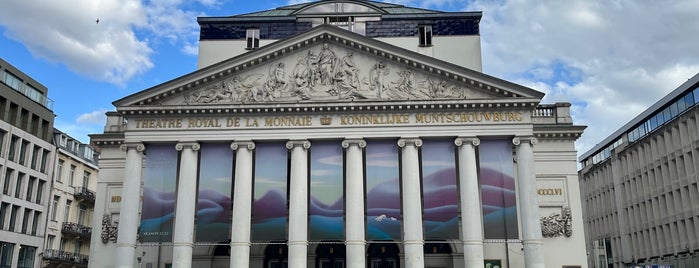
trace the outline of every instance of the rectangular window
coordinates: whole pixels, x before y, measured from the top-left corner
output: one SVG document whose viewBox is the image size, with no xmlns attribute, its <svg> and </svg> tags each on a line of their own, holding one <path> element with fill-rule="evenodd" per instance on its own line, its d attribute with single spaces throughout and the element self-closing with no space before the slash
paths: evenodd
<svg viewBox="0 0 699 268">
<path fill-rule="evenodd" d="M 15 244 L 13 243 L 4 242 L 0 242 L 0 267 L 11 267 L 12 263 L 14 248 Z"/>
<path fill-rule="evenodd" d="M 31 235 L 36 237 L 38 229 L 39 225 L 39 219 L 41 214 L 42 213 L 38 211 L 34 211 L 34 213 L 32 222 Z"/>
<path fill-rule="evenodd" d="M 16 183 L 16 187 L 15 192 L 14 194 L 15 198 L 20 198 L 22 191 L 23 184 L 24 180 L 24 176 L 25 178 L 26 174 L 19 172 L 17 176 Z"/>
<path fill-rule="evenodd" d="M 36 204 L 40 204 L 42 203 L 42 199 L 43 191 L 45 185 L 45 181 L 41 180 L 40 179 L 37 188 L 37 193 L 35 202 Z"/>
<path fill-rule="evenodd" d="M 43 149 L 42 152 L 41 162 L 40 167 L 41 165 L 40 172 L 44 173 L 46 172 L 46 168 L 49 163 L 48 160 L 48 158 L 50 151 Z"/>
<path fill-rule="evenodd" d="M 13 204 L 12 209 L 10 216 L 10 219 L 8 227 L 8 231 L 15 231 L 15 227 L 17 218 L 17 214 L 19 210 L 20 207 Z"/>
<path fill-rule="evenodd" d="M 69 176 L 69 186 L 73 186 L 74 184 L 74 179 L 76 167 L 75 165 L 71 165 L 70 167 Z"/>
<path fill-rule="evenodd" d="M 40 153 L 41 153 L 41 148 L 37 146 L 33 146 L 32 154 L 31 158 L 30 167 L 35 170 L 37 169 L 38 158 Z"/>
<path fill-rule="evenodd" d="M 12 180 L 12 174 L 14 171 L 13 169 L 9 168 L 7 168 L 4 177 L 3 188 L 2 193 L 6 195 L 10 195 L 10 187 Z"/>
<path fill-rule="evenodd" d="M 25 245 L 21 245 L 19 251 L 18 261 L 17 266 L 19 268 L 30 268 L 34 267 L 34 258 L 36 251 L 36 247 L 33 247 Z"/>
<path fill-rule="evenodd" d="M 3 147 L 6 134 L 6 132 L 2 130 L 0 130 L 0 157 L 4 156 L 4 152 Z M 2 107 L 0 107 L 0 108 L 4 108 Z M 1 116 L 0 118 L 2 118 Z"/>
<path fill-rule="evenodd" d="M 10 143 L 10 147 L 8 151 L 8 159 L 11 161 L 15 161 L 15 159 L 17 143 L 19 143 L 19 137 L 14 136 L 13 135 Z"/>
<path fill-rule="evenodd" d="M 65 209 L 64 211 L 63 222 L 69 222 L 69 219 L 72 202 L 71 200 L 66 200 Z"/>
<path fill-rule="evenodd" d="M 432 46 L 432 29 L 431 25 L 419 25 L 418 28 L 419 42 L 419 46 L 424 47 Z"/>
<path fill-rule="evenodd" d="M 57 182 L 62 182 L 62 177 L 64 162 L 64 160 L 60 159 L 59 158 L 58 163 L 56 168 L 55 177 Z"/>
<path fill-rule="evenodd" d="M 5 220 L 7 213 L 10 204 L 2 202 L 0 205 L 0 230 L 4 230 L 5 228 Z"/>
<path fill-rule="evenodd" d="M 19 159 L 18 163 L 22 165 L 25 165 L 26 159 L 26 154 L 29 149 L 30 143 L 27 141 L 22 141 L 22 143 L 20 149 Z"/>
<path fill-rule="evenodd" d="M 36 177 L 30 176 L 28 182 L 25 198 L 26 198 L 26 200 L 31 202 L 33 197 L 34 190 L 33 190 L 36 179 Z"/>
<path fill-rule="evenodd" d="M 21 228 L 21 233 L 26 234 L 28 229 L 30 217 L 31 215 L 31 210 L 27 209 L 24 209 L 24 211 Z"/>
<path fill-rule="evenodd" d="M 14 89 L 17 91 L 20 91 L 22 86 L 22 80 L 20 79 L 16 76 L 7 71 L 5 71 L 4 76 L 4 80 L 5 84 Z"/>
<path fill-rule="evenodd" d="M 51 220 L 53 221 L 57 221 L 57 209 L 60 199 L 60 197 L 58 196 L 54 196 L 53 199 L 51 210 Z"/>
<path fill-rule="evenodd" d="M 84 205 L 80 205 L 79 210 L 78 218 L 78 222 L 77 223 L 81 225 L 86 225 L 86 223 L 87 207 Z"/>
<path fill-rule="evenodd" d="M 89 181 L 91 174 L 90 172 L 86 171 L 85 170 L 83 174 L 82 187 L 86 188 L 89 188 Z"/>
<path fill-rule="evenodd" d="M 260 30 L 257 28 L 246 29 L 246 42 L 247 44 L 246 49 L 254 49 L 259 48 Z"/>
<path fill-rule="evenodd" d="M 46 246 L 45 244 L 46 249 L 50 250 L 54 248 L 55 235 L 48 235 L 46 242 Z"/>
</svg>

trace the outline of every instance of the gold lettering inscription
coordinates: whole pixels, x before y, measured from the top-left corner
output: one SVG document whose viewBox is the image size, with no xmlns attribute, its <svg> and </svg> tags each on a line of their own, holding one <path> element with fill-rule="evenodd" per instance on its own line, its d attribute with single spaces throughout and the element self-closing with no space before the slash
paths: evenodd
<svg viewBox="0 0 699 268">
<path fill-rule="evenodd" d="M 310 116 L 287 116 L 283 117 L 264 117 L 265 126 L 282 127 L 308 126 L 312 126 L 312 121 Z"/>
<path fill-rule="evenodd" d="M 395 124 L 405 124 L 409 123 L 409 116 L 406 114 L 371 114 L 367 115 L 360 115 L 340 116 L 341 125 L 372 125 Z"/>
<path fill-rule="evenodd" d="M 521 112 L 471 112 L 463 113 L 437 113 L 415 114 L 415 122 L 421 124 L 455 123 L 489 122 L 511 122 L 524 121 Z"/>
<path fill-rule="evenodd" d="M 121 196 L 111 196 L 111 203 L 120 203 L 122 198 Z"/>
<path fill-rule="evenodd" d="M 181 128 L 182 126 L 182 119 L 174 119 L 170 118 L 172 119 L 135 119 L 136 124 L 136 128 Z"/>
<path fill-rule="evenodd" d="M 562 195 L 562 188 L 546 188 L 542 189 L 537 189 L 537 194 L 540 195 Z"/>
</svg>

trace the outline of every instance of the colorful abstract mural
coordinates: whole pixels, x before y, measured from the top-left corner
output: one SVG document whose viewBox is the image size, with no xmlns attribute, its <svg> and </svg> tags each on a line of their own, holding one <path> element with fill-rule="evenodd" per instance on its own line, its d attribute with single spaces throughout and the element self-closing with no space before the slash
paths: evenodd
<svg viewBox="0 0 699 268">
<path fill-rule="evenodd" d="M 381 140 L 379 141 L 367 141 L 365 162 L 366 170 L 366 216 L 367 240 L 401 240 L 401 208 L 399 174 L 399 148 L 395 140 Z"/>
<path fill-rule="evenodd" d="M 339 141 L 325 141 L 323 142 L 314 142 L 310 150 L 311 160 L 310 185 L 309 216 L 309 231 L 310 240 L 342 240 L 344 237 L 344 229 L 343 174 L 343 153 L 341 145 Z"/>
<path fill-rule="evenodd" d="M 254 188 L 254 197 L 252 212 L 252 241 L 262 241 L 283 240 L 287 240 L 287 207 L 288 151 L 284 143 L 257 143 L 255 151 Z"/>
<path fill-rule="evenodd" d="M 199 178 L 196 214 L 195 233 L 196 241 L 207 242 L 225 241 L 230 238 L 230 227 L 232 219 L 231 210 L 232 202 L 231 200 L 233 165 L 234 152 L 227 143 L 202 143 L 200 151 Z"/>
<path fill-rule="evenodd" d="M 483 212 L 483 219 L 485 239 L 518 239 L 518 229 L 516 199 L 514 173 L 514 165 L 512 155 L 512 144 L 510 140 L 481 140 L 479 147 L 479 159 L 480 165 L 479 169 Z"/>
<path fill-rule="evenodd" d="M 142 242 L 171 242 L 174 216 L 175 210 L 177 175 L 178 155 L 174 144 L 148 144 L 144 162 L 143 181 L 143 191 L 142 212 L 139 233 Z"/>
<path fill-rule="evenodd" d="M 426 240 L 459 239 L 459 216 L 457 180 L 456 172 L 455 147 L 453 140 L 424 140 L 421 148 L 422 152 L 421 158 L 422 170 L 423 219 L 424 235 Z"/>
</svg>

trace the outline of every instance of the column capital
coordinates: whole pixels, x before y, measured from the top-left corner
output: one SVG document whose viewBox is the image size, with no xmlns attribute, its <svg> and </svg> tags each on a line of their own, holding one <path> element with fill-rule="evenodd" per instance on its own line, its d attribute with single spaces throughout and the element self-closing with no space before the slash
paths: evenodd
<svg viewBox="0 0 699 268">
<path fill-rule="evenodd" d="M 303 149 L 308 149 L 311 147 L 311 143 L 307 140 L 291 140 L 286 143 L 287 150 L 288 149 L 290 150 L 297 146 L 302 146 Z"/>
<path fill-rule="evenodd" d="M 457 137 L 454 142 L 457 147 L 459 147 L 463 145 L 468 145 L 469 143 L 474 146 L 479 146 L 480 142 L 480 139 L 476 137 Z"/>
<path fill-rule="evenodd" d="M 357 145 L 360 148 L 365 148 L 367 144 L 365 140 L 361 139 L 344 139 L 341 144 L 344 149 L 348 148 L 353 145 Z"/>
<path fill-rule="evenodd" d="M 145 151 L 146 148 L 144 144 L 143 143 L 139 143 L 135 142 L 133 143 L 122 143 L 124 144 L 120 145 L 120 149 L 123 151 L 127 151 L 130 149 L 134 149 L 138 151 L 138 152 L 142 152 Z"/>
<path fill-rule="evenodd" d="M 239 141 L 235 141 L 231 143 L 230 148 L 235 151 L 242 147 L 244 147 L 248 149 L 248 150 L 252 150 L 255 149 L 255 144 L 253 141 L 247 140 L 243 140 Z"/>
<path fill-rule="evenodd" d="M 175 147 L 177 151 L 181 151 L 186 148 L 189 147 L 194 151 L 198 151 L 200 148 L 200 144 L 196 142 L 178 142 Z"/>
<path fill-rule="evenodd" d="M 421 147 L 423 143 L 421 139 L 419 138 L 400 138 L 397 143 L 399 147 L 403 148 L 404 147 L 407 145 L 412 145 L 416 147 Z"/>
<path fill-rule="evenodd" d="M 538 143 L 538 139 L 533 136 L 515 136 L 517 137 L 513 138 L 512 143 L 517 146 L 521 144 L 522 140 L 524 142 L 528 142 L 532 145 L 536 145 Z"/>
</svg>

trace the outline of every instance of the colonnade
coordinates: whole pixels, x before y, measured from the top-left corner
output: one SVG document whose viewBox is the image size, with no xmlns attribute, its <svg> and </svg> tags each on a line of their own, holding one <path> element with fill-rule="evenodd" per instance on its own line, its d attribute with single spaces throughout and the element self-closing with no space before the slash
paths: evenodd
<svg viewBox="0 0 699 268">
<path fill-rule="evenodd" d="M 482 210 L 477 172 L 477 161 L 476 148 L 481 141 L 476 137 L 459 137 L 454 141 L 458 149 L 458 168 L 461 214 L 461 228 L 465 267 L 482 267 L 484 262 Z M 397 141 L 401 151 L 401 175 L 403 226 L 402 230 L 405 264 L 407 268 L 424 267 L 421 191 L 419 173 L 419 148 L 423 145 L 420 138 L 402 138 Z M 289 267 L 297 268 L 306 267 L 308 242 L 308 150 L 312 144 L 307 140 L 290 140 L 285 144 L 291 155 L 289 200 L 288 261 Z M 364 161 L 362 152 L 367 143 L 361 139 L 345 139 L 341 145 L 346 151 L 345 196 L 347 205 L 345 238 L 347 268 L 366 267 L 365 248 L 364 181 L 363 177 Z M 526 267 L 544 267 L 543 246 L 539 217 L 534 166 L 533 149 L 536 139 L 532 137 L 515 137 L 518 189 L 519 206 Z M 173 267 L 191 267 L 194 242 L 194 219 L 199 143 L 191 141 L 176 143 L 176 148 L 181 154 L 173 239 Z M 253 176 L 253 154 L 255 143 L 249 140 L 232 142 L 231 147 L 236 153 L 232 221 L 230 267 L 249 267 Z M 140 143 L 125 143 L 121 147 L 126 153 L 116 252 L 116 268 L 133 267 L 139 221 L 141 174 L 145 146 Z"/>
</svg>

